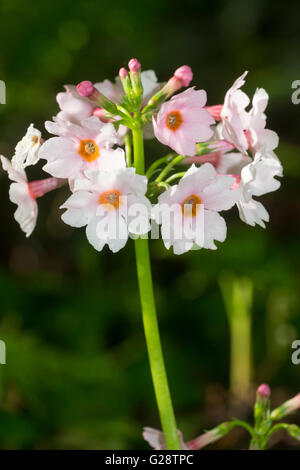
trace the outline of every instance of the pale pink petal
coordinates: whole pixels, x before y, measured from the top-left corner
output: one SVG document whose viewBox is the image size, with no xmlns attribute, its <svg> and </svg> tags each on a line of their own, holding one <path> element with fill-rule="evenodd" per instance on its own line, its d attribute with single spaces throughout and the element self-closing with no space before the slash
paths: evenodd
<svg viewBox="0 0 300 470">
<path fill-rule="evenodd" d="M 98 204 L 97 197 L 93 194 L 86 191 L 78 191 L 71 195 L 68 199 L 60 208 L 63 209 L 67 209 L 61 217 L 64 222 L 69 225 L 73 227 L 80 227 L 84 226 L 88 224 L 92 218 Z"/>
<path fill-rule="evenodd" d="M 240 192 L 231 188 L 235 181 L 235 179 L 231 176 L 220 175 L 209 185 L 205 187 L 202 193 L 202 198 L 205 208 L 214 211 L 218 211 L 227 210 L 233 207 L 239 198 Z"/>
<path fill-rule="evenodd" d="M 99 218 L 93 218 L 87 226 L 86 229 L 86 235 L 89 242 L 94 248 L 95 250 L 100 251 L 102 250 L 107 240 L 99 238 L 97 234 L 97 226 L 99 222 Z"/>
<path fill-rule="evenodd" d="M 16 170 L 8 159 L 2 155 L 0 155 L 2 166 L 5 171 L 7 171 L 9 179 L 16 182 L 22 182 L 27 181 L 27 179 L 25 171 L 23 168 L 18 168 L 20 169 Z"/>
<path fill-rule="evenodd" d="M 261 203 L 253 199 L 249 201 L 240 200 L 237 205 L 239 210 L 239 214 L 242 221 L 243 221 L 249 225 L 254 226 L 257 224 L 264 228 L 265 228 L 265 222 L 269 222 L 269 214 Z"/>
<path fill-rule="evenodd" d="M 213 249 L 213 250 L 217 249 L 216 244 L 215 246 L 214 239 L 223 243 L 226 238 L 227 231 L 226 224 L 224 218 L 220 216 L 217 212 L 215 212 L 208 210 L 204 210 L 204 240 L 203 247 L 209 249 Z"/>
</svg>

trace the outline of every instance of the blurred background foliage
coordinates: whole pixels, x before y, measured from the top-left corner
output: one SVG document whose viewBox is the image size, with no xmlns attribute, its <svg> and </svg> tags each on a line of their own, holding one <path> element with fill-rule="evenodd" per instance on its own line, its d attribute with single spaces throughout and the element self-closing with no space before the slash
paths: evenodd
<svg viewBox="0 0 300 470">
<path fill-rule="evenodd" d="M 266 381 L 272 386 L 274 406 L 300 391 L 300 367 L 291 363 L 291 342 L 300 337 L 299 292 L 299 115 L 300 107 L 291 103 L 292 81 L 300 79 L 299 44 L 299 2 L 291 1 L 286 4 L 264 0 L 235 0 L 137 1 L 50 0 L 0 0 L 0 77 L 7 85 L 7 105 L 0 105 L 0 152 L 9 157 L 31 122 L 43 130 L 43 122 L 58 112 L 55 96 L 66 84 L 88 79 L 95 81 L 114 78 L 130 57 L 139 57 L 145 69 L 154 68 L 161 82 L 167 80 L 175 68 L 183 64 L 191 64 L 195 75 L 194 85 L 208 90 L 208 105 L 222 102 L 226 90 L 245 69 L 250 71 L 245 89 L 251 96 L 257 86 L 266 88 L 270 96 L 268 127 L 277 131 L 282 139 L 278 153 L 284 165 L 285 175 L 280 191 L 262 198 L 272 218 L 266 230 L 247 226 L 239 220 L 235 210 L 228 218 L 228 239 L 214 252 L 201 250 L 177 257 L 165 250 L 161 241 L 151 241 L 153 270 L 164 351 L 179 426 L 187 440 L 230 416 L 251 417 L 255 386 Z M 0 448 L 136 449 L 148 447 L 140 438 L 143 425 L 159 426 L 142 330 L 132 242 L 116 255 L 107 252 L 96 253 L 88 243 L 83 230 L 75 230 L 61 223 L 58 206 L 67 197 L 63 190 L 46 196 L 40 201 L 38 227 L 27 241 L 13 219 L 14 207 L 7 198 L 8 180 L 1 172 L 0 337 L 7 344 L 7 365 L 0 365 Z M 241 400 L 231 395 L 230 328 L 220 288 L 223 279 L 237 283 L 246 281 L 251 293 L 250 323 L 252 327 L 251 362 L 251 386 Z M 244 432 L 235 431 L 213 448 L 245 447 L 247 442 Z M 148 162 L 168 150 L 154 142 L 146 142 Z M 292 448 L 296 445 L 282 434 L 272 440 L 277 448 Z"/>
</svg>

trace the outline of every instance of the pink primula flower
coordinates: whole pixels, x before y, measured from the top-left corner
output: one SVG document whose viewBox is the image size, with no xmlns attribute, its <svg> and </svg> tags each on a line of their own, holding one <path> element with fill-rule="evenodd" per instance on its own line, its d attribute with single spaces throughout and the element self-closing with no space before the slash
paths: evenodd
<svg viewBox="0 0 300 470">
<path fill-rule="evenodd" d="M 104 124 L 97 117 L 91 117 L 81 122 L 81 126 L 60 120 L 53 122 L 48 121 L 45 126 L 49 132 L 59 135 L 59 137 L 52 137 L 45 142 L 40 149 L 39 156 L 47 161 L 43 169 L 54 177 L 74 179 L 84 177 L 83 172 L 87 170 L 104 170 L 122 168 L 126 166 L 124 152 L 120 147 L 115 150 L 111 148 L 117 141 L 116 133 L 113 125 L 109 123 Z"/>
<path fill-rule="evenodd" d="M 189 89 L 175 96 L 169 101 L 162 105 L 156 119 L 153 118 L 153 125 L 155 135 L 159 141 L 173 149 L 179 154 L 190 156 L 196 155 L 196 143 L 206 141 L 212 137 L 213 132 L 210 126 L 216 122 L 204 107 L 206 103 L 206 92 L 202 90 L 195 91 L 193 87 Z"/>
</svg>

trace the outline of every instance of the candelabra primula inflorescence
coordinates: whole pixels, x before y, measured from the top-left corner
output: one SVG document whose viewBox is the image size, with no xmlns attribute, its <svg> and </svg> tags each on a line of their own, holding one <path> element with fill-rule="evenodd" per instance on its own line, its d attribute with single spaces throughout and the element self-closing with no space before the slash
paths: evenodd
<svg viewBox="0 0 300 470">
<path fill-rule="evenodd" d="M 47 192 L 60 186 L 62 178 L 69 185 L 71 196 L 62 207 L 67 210 L 61 219 L 75 227 L 85 226 L 89 242 L 99 251 L 106 243 L 115 252 L 125 245 L 128 235 L 142 235 L 149 230 L 151 218 L 161 224 L 162 237 L 167 248 L 172 246 L 176 254 L 203 247 L 216 250 L 215 240 L 223 242 L 226 237 L 226 224 L 219 212 L 237 205 L 241 219 L 251 225 L 259 224 L 264 227 L 270 216 L 257 197 L 277 189 L 281 185 L 276 176 L 282 176 L 282 166 L 274 151 L 278 144 L 278 134 L 266 128 L 265 111 L 269 97 L 263 88 L 257 89 L 252 100 L 252 106 L 247 110 L 250 100 L 242 90 L 247 72 L 237 79 L 225 95 L 224 104 L 207 106 L 206 92 L 191 87 L 181 92 L 182 87 L 188 87 L 193 77 L 190 67 L 181 66 L 165 85 L 158 84 L 154 70 L 141 72 L 141 64 L 133 58 L 129 63 L 129 71 L 122 67 L 114 83 L 108 80 L 97 83 L 82 81 L 77 87 L 68 85 L 65 92 L 58 93 L 57 98 L 60 110 L 52 121 L 46 121 L 45 126 L 48 132 L 55 135 L 43 141 L 40 132 L 31 125 L 23 139 L 18 143 L 11 163 L 2 157 L 3 167 L 13 181 L 10 190 L 10 199 L 19 206 L 14 216 L 28 237 L 34 230 L 38 213 L 36 199 Z M 132 159 L 132 138 L 129 130 L 143 129 L 146 138 L 156 138 L 175 152 L 157 160 L 145 171 L 138 171 Z M 143 230 L 136 234 L 128 220 L 134 216 L 124 212 L 112 243 L 101 227 L 101 215 L 104 209 L 114 208 L 115 212 L 120 211 L 129 194 L 145 203 L 145 210 L 139 215 Z M 41 159 L 47 160 L 42 169 L 52 177 L 52 184 L 45 183 L 43 190 L 37 194 L 32 189 L 32 183 L 28 183 L 24 168 L 37 163 Z M 178 234 L 175 228 L 187 222 L 190 228 L 201 213 L 201 228 L 187 238 Z M 176 216 L 172 221 L 163 216 L 161 206 L 174 208 Z M 151 211 L 145 200 L 145 196 L 156 204 Z M 99 198 L 91 197 L 92 193 L 99 193 Z M 141 177 L 134 176 L 134 172 L 142 173 Z M 110 204 L 114 198 L 120 203 Z M 122 191 L 124 179 L 126 188 Z M 55 178 L 61 180 L 56 185 Z M 43 187 L 43 180 L 38 184 Z"/>
<path fill-rule="evenodd" d="M 241 89 L 245 82 L 246 71 L 226 93 L 223 104 L 207 104 L 206 91 L 189 87 L 193 77 L 191 68 L 185 65 L 178 68 L 166 83 L 158 83 L 154 70 L 142 71 L 138 59 L 131 59 L 126 70 L 123 66 L 114 82 L 107 80 L 97 83 L 84 81 L 75 86 L 66 86 L 64 92 L 58 93 L 57 100 L 60 110 L 52 120 L 45 123 L 46 130 L 53 136 L 43 141 L 40 131 L 30 125 L 25 136 L 17 145 L 11 161 L 1 155 L 2 166 L 12 181 L 9 192 L 11 201 L 17 205 L 15 218 L 27 236 L 35 229 L 38 213 L 37 198 L 64 185 L 68 186 L 70 195 L 60 208 L 65 210 L 61 217 L 64 222 L 74 227 L 86 227 L 87 240 L 98 252 L 106 245 L 115 253 L 125 246 L 129 237 L 134 239 L 144 326 L 155 392 L 168 449 L 180 449 L 180 444 L 164 366 L 156 315 L 147 238 L 153 227 L 160 226 L 162 238 L 167 249 L 173 247 L 174 254 L 182 254 L 192 249 L 217 249 L 215 241 L 224 242 L 227 234 L 226 221 L 219 213 L 237 206 L 241 220 L 250 225 L 260 224 L 263 228 L 270 217 L 257 197 L 277 189 L 281 185 L 277 178 L 282 175 L 282 166 L 274 151 L 278 144 L 278 134 L 266 128 L 267 92 L 261 88 L 256 90 L 251 105 L 248 97 Z M 144 139 L 155 138 L 168 147 L 168 154 L 159 158 L 145 168 Z M 28 181 L 25 169 L 43 160 L 47 178 L 35 181 Z"/>
</svg>

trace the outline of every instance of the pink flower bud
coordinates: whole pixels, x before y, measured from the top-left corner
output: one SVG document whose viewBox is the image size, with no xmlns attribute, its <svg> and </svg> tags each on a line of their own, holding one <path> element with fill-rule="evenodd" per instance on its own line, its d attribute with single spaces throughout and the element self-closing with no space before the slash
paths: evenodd
<svg viewBox="0 0 300 470">
<path fill-rule="evenodd" d="M 213 105 L 215 106 L 210 106 L 206 107 L 206 109 L 216 121 L 220 121 L 221 119 L 221 112 L 223 108 L 223 105 Z"/>
<path fill-rule="evenodd" d="M 231 174 L 229 175 L 236 179 L 235 180 L 235 181 L 230 188 L 232 190 L 238 189 L 241 180 L 241 176 L 237 174 Z M 271 394 L 267 395 L 260 394 L 259 390 L 258 388 L 258 392 L 260 395 L 261 396 L 265 398 L 265 397 L 269 397 L 270 395 Z M 263 387 L 268 387 L 267 385 L 263 385 L 260 387 L 265 386 Z M 269 391 L 270 393 L 270 389 L 269 387 Z"/>
<path fill-rule="evenodd" d="M 183 161 L 181 162 L 184 164 L 197 164 L 210 163 L 217 168 L 219 164 L 222 155 L 221 152 L 217 151 L 213 152 L 199 156 L 196 155 L 192 157 L 185 157 Z"/>
<path fill-rule="evenodd" d="M 93 111 L 93 115 L 98 117 L 102 122 L 111 122 L 111 118 L 110 120 L 107 116 L 107 113 L 103 108 L 99 107 Z"/>
<path fill-rule="evenodd" d="M 233 144 L 227 141 L 222 139 L 223 140 L 216 141 L 209 145 L 208 144 L 208 148 L 214 150 L 218 150 L 226 152 L 233 150 L 235 147 Z"/>
<path fill-rule="evenodd" d="M 300 394 L 299 392 L 296 396 L 286 402 L 285 402 L 284 406 L 285 405 L 288 411 L 288 413 L 292 413 L 298 409 L 300 408 Z"/>
<path fill-rule="evenodd" d="M 139 61 L 135 58 L 134 58 L 130 60 L 128 64 L 129 70 L 132 72 L 139 72 L 141 69 L 141 65 Z"/>
<path fill-rule="evenodd" d="M 167 93 L 167 97 L 170 96 L 182 88 L 182 81 L 174 76 L 170 78 L 164 88 L 165 89 Z"/>
<path fill-rule="evenodd" d="M 233 428 L 233 424 L 230 422 L 225 422 L 223 423 L 209 431 L 186 443 L 188 449 L 194 450 L 198 450 L 201 449 L 206 446 L 213 443 L 218 440 L 224 436 Z"/>
<path fill-rule="evenodd" d="M 270 414 L 271 419 L 278 420 L 279 420 L 288 415 L 294 412 L 300 408 L 300 394 L 299 392 L 296 396 L 289 400 L 285 402 L 280 406 L 272 411 L 271 416 Z"/>
<path fill-rule="evenodd" d="M 193 78 L 193 73 L 191 67 L 187 66 L 188 65 L 184 65 L 175 70 L 174 77 L 175 77 L 181 81 L 183 87 L 188 87 Z"/>
<path fill-rule="evenodd" d="M 125 79 L 128 74 L 127 70 L 123 67 L 119 70 L 119 77 Z"/>
<path fill-rule="evenodd" d="M 271 394 L 271 390 L 268 384 L 262 384 L 258 387 L 257 392 L 260 396 L 265 398 L 269 398 Z M 239 176 L 237 175 L 233 175 L 234 177 Z"/>
<path fill-rule="evenodd" d="M 80 96 L 87 97 L 88 97 L 93 94 L 94 90 L 94 87 L 92 82 L 87 80 L 79 83 L 76 88 L 77 88 L 77 92 L 78 92 Z"/>
</svg>

